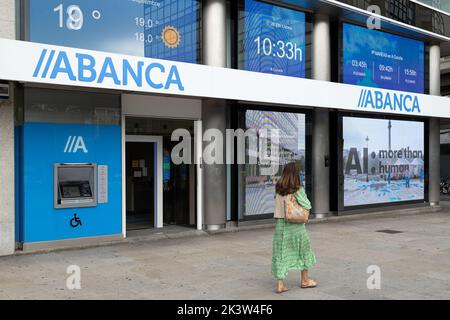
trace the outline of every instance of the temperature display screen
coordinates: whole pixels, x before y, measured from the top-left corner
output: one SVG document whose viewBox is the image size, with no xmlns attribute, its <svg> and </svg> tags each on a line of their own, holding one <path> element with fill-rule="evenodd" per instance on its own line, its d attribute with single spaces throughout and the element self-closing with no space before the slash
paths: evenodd
<svg viewBox="0 0 450 320">
<path fill-rule="evenodd" d="M 425 46 L 423 42 L 375 30 L 371 30 L 367 28 L 344 23 L 343 28 L 343 82 L 349 84 L 411 92 L 424 93 L 424 64 Z"/>
<path fill-rule="evenodd" d="M 197 63 L 199 43 L 198 30 L 198 17 L 200 9 L 199 1 L 193 0 L 168 0 L 164 1 L 138 0 L 29 0 L 29 20 L 28 41 L 102 51 L 193 63 Z"/>
<path fill-rule="evenodd" d="M 274 74 L 304 78 L 306 72 L 305 63 L 306 59 L 305 55 L 306 51 L 306 15 L 302 12 L 254 0 L 245 0 L 245 11 L 244 9 L 245 21 L 244 64 L 246 70 Z"/>
</svg>

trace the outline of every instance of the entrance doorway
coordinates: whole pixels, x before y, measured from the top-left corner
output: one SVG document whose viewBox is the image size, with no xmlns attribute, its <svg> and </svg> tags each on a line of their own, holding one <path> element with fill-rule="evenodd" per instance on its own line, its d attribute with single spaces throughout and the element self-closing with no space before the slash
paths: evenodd
<svg viewBox="0 0 450 320">
<path fill-rule="evenodd" d="M 177 129 L 184 129 L 193 132 L 194 121 L 184 120 L 172 120 L 141 118 L 126 118 L 126 149 L 125 153 L 126 187 L 126 220 L 127 230 L 133 230 L 168 227 L 172 226 L 195 227 L 197 222 L 196 213 L 196 180 L 197 170 L 195 164 L 175 164 L 172 160 L 172 150 L 180 142 L 171 140 L 172 132 Z M 191 151 L 195 148 L 192 143 Z"/>
<path fill-rule="evenodd" d="M 127 225 L 129 230 L 143 229 L 148 228 L 153 228 L 155 220 L 156 210 L 155 191 L 156 193 L 156 169 L 155 171 L 156 144 L 147 142 L 127 142 L 126 147 L 127 151 L 126 156 L 126 167 L 127 177 L 126 181 L 127 185 L 126 189 L 127 195 Z"/>
<path fill-rule="evenodd" d="M 162 139 L 161 137 L 143 136 L 127 136 L 126 141 L 125 163 L 126 177 L 126 222 L 128 230 L 136 230 L 162 227 L 161 219 L 162 215 Z"/>
</svg>

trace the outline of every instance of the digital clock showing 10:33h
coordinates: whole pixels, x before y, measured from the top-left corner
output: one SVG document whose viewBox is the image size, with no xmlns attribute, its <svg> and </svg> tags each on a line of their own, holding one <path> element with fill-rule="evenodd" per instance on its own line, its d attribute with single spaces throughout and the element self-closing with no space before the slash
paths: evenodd
<svg viewBox="0 0 450 320">
<path fill-rule="evenodd" d="M 274 74 L 304 78 L 306 71 L 305 65 L 306 37 L 306 15 L 302 12 L 254 0 L 245 0 L 245 29 L 244 58 L 246 70 Z"/>
<path fill-rule="evenodd" d="M 176 1 L 166 0 L 51 0 L 44 1 L 38 0 L 28 0 L 29 15 L 27 40 L 34 42 L 140 56 L 171 60 L 192 63 L 197 63 L 197 49 L 199 45 L 198 32 L 198 16 L 200 8 L 199 0 L 180 0 Z"/>
</svg>

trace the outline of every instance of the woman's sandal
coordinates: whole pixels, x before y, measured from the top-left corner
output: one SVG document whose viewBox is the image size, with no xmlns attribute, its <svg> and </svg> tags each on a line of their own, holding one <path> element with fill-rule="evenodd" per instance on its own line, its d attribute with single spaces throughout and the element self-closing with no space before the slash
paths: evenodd
<svg viewBox="0 0 450 320">
<path fill-rule="evenodd" d="M 317 287 L 318 283 L 315 281 L 311 279 L 309 279 L 307 284 L 306 285 L 302 283 L 301 282 L 301 287 L 302 289 L 313 288 Z"/>
<path fill-rule="evenodd" d="M 285 286 L 282 286 L 284 287 L 280 290 L 277 288 L 276 292 L 277 294 L 281 294 L 290 290 Z"/>
</svg>

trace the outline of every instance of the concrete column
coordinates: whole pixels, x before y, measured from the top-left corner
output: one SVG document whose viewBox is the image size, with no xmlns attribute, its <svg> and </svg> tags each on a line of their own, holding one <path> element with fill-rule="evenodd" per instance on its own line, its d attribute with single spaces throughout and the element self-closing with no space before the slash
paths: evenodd
<svg viewBox="0 0 450 320">
<path fill-rule="evenodd" d="M 436 118 L 429 119 L 429 191 L 429 201 L 431 206 L 438 206 L 440 201 L 440 121 Z M 430 94 L 440 96 L 441 94 L 441 83 L 440 62 L 441 54 L 440 45 L 432 45 L 430 48 Z"/>
<path fill-rule="evenodd" d="M 221 67 L 226 67 L 227 60 L 226 43 L 227 36 L 226 29 L 226 0 L 206 0 L 203 4 L 203 60 L 206 65 Z M 227 205 L 226 201 L 227 185 L 227 173 L 225 164 L 207 165 L 203 164 L 203 201 L 204 227 L 208 230 L 216 230 L 224 227 L 226 222 L 226 215 Z M 224 100 L 210 99 L 204 99 L 202 109 L 203 130 L 214 129 L 219 129 L 225 138 L 226 122 L 226 104 Z"/>
<path fill-rule="evenodd" d="M 0 189 L 0 256 L 13 254 L 15 250 L 15 211 L 14 156 L 14 107 L 13 90 L 11 89 L 9 100 L 0 100 L 0 144 L 1 148 L 0 155 L 0 183 L 2 187 Z M 15 1 L 4 0 L 0 0 L 0 38 L 16 39 L 15 16 Z M 11 84 L 10 88 L 14 87 Z"/>
<path fill-rule="evenodd" d="M 318 217 L 324 217 L 330 213 L 330 170 L 329 163 L 326 167 L 326 159 L 330 154 L 329 129 L 329 114 L 328 110 L 322 110 L 316 109 L 314 112 L 312 140 L 312 165 L 313 203 L 313 213 Z"/>
<path fill-rule="evenodd" d="M 440 141 L 440 122 L 438 118 L 431 118 L 429 121 L 429 184 L 428 188 L 429 194 L 429 201 L 431 206 L 438 206 L 440 201 Z"/>
<path fill-rule="evenodd" d="M 429 82 L 430 90 L 431 95 L 441 96 L 441 65 L 440 61 L 441 57 L 441 53 L 440 44 L 430 46 L 430 84 Z"/>
<path fill-rule="evenodd" d="M 203 163 L 203 203 L 204 223 L 206 230 L 216 230 L 224 227 L 226 222 L 227 198 L 227 172 L 225 164 L 207 164 Z M 225 101 L 210 99 L 203 100 L 203 109 L 202 116 L 204 133 L 209 129 L 216 129 L 221 131 L 225 140 L 226 120 L 226 110 Z M 208 143 L 204 144 L 204 149 Z"/>
<path fill-rule="evenodd" d="M 331 81 L 331 46 L 330 29 L 330 25 L 329 16 L 322 14 L 316 14 L 314 17 L 313 29 L 312 38 L 312 78 L 316 80 Z"/>
<path fill-rule="evenodd" d="M 15 250 L 15 194 L 14 155 L 14 100 L 12 97 L 8 100 L 0 100 L 0 145 L 2 149 L 0 153 L 0 182 L 2 186 L 0 189 L 0 256 L 13 254 Z M 13 95 L 12 89 L 10 94 Z"/>
<path fill-rule="evenodd" d="M 227 46 L 226 17 L 226 0 L 205 0 L 203 4 L 203 56 L 204 64 L 219 67 L 226 67 L 227 59 L 227 55 L 226 50 Z"/>
<path fill-rule="evenodd" d="M 329 125 L 329 111 L 325 109 L 315 109 L 313 115 L 312 150 L 312 173 L 313 195 L 313 213 L 318 217 L 324 217 L 330 213 L 330 194 L 329 190 L 330 184 L 330 168 L 326 165 L 325 160 L 330 154 Z M 314 17 L 313 34 L 313 41 L 312 78 L 316 80 L 327 81 L 331 81 L 331 46 L 329 17 L 322 14 L 316 14 Z"/>
</svg>

